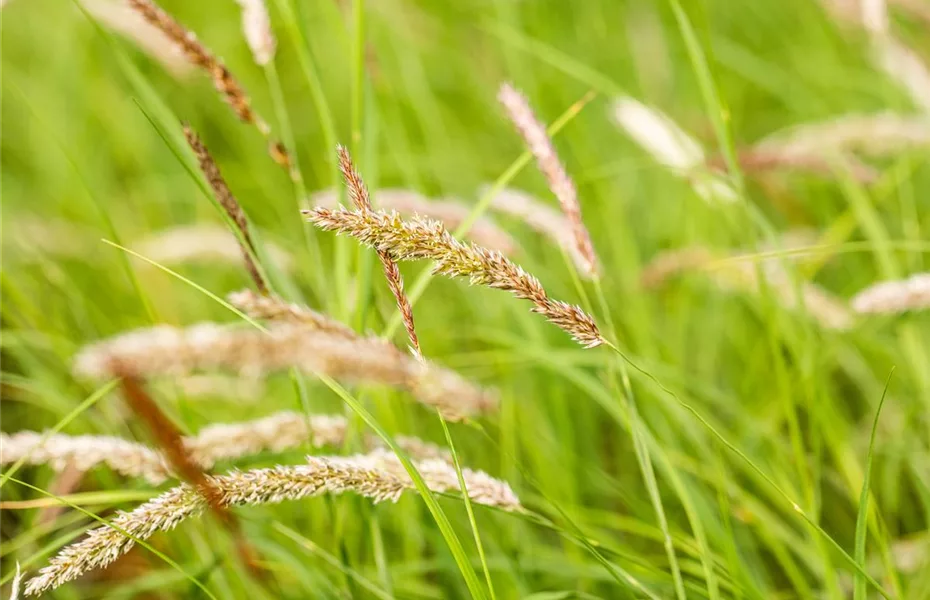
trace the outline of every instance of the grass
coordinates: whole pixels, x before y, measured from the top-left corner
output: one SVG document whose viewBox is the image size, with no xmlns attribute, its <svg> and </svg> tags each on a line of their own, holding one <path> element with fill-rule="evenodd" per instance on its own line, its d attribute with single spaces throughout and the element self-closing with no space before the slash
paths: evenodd
<svg viewBox="0 0 930 600">
<path fill-rule="evenodd" d="M 878 280 L 927 271 L 930 175 L 926 149 L 874 161 L 882 176 L 869 188 L 851 179 L 778 174 L 766 181 L 738 172 L 738 149 L 781 127 L 856 112 L 916 112 L 903 91 L 873 68 L 862 33 L 833 21 L 811 0 L 772 2 L 555 2 L 269 1 L 279 49 L 273 66 L 257 67 L 243 42 L 235 2 L 162 3 L 230 66 L 278 137 L 294 148 L 301 177 L 296 181 L 267 157 L 262 137 L 234 117 L 200 73 L 178 81 L 124 39 L 97 26 L 72 3 L 13 0 L 2 8 L 2 328 L 2 429 L 94 433 L 148 440 L 110 384 L 100 387 L 71 375 L 72 356 L 85 343 L 160 321 L 178 325 L 242 319 L 222 298 L 249 283 L 244 270 L 218 265 L 159 265 L 132 251 L 134 240 L 177 224 L 224 222 L 183 143 L 181 121 L 199 131 L 249 218 L 261 261 L 264 240 L 289 250 L 298 266 L 289 273 L 265 268 L 276 292 L 405 346 L 399 315 L 371 251 L 311 228 L 297 213 L 306 194 L 337 183 L 335 144 L 347 144 L 370 188 L 408 187 L 433 197 L 456 196 L 506 229 L 522 245 L 515 258 L 555 296 L 584 306 L 615 345 L 585 351 L 506 294 L 432 276 L 426 264 L 402 264 L 425 355 L 500 392 L 501 411 L 471 423 L 446 423 L 397 392 L 293 372 L 272 377 L 256 401 L 188 397 L 168 387 L 155 398 L 184 432 L 288 409 L 345 413 L 353 428 L 344 452 L 359 450 L 361 435 L 415 435 L 453 448 L 456 469 L 483 469 L 512 483 L 527 512 L 510 514 L 428 491 L 408 462 L 419 492 L 381 506 L 350 495 L 235 509 L 268 577 L 258 583 L 233 559 L 215 519 L 197 519 L 153 538 L 129 560 L 51 592 L 53 598 L 130 598 L 155 590 L 166 597 L 476 598 L 926 598 L 930 592 L 930 314 L 862 319 L 849 331 L 828 331 L 777 302 L 771 289 L 754 296 L 725 293 L 698 277 L 684 277 L 658 292 L 644 292 L 637 282 L 642 267 L 659 251 L 698 244 L 780 262 L 798 283 L 812 280 L 843 299 Z M 58 491 L 51 468 L 12 464 L 2 467 L 0 582 L 8 586 L 17 560 L 31 573 L 88 527 L 158 491 L 96 468 L 74 490 Z M 583 214 L 605 271 L 597 283 L 581 280 L 560 249 L 519 222 L 493 214 L 481 185 L 520 187 L 557 206 L 494 97 L 503 80 L 525 91 L 579 187 Z M 730 206 L 708 206 L 681 179 L 657 166 L 609 121 L 608 107 L 618 93 L 657 106 L 724 158 L 742 200 Z M 805 250 L 775 251 L 757 245 L 797 226 L 813 229 L 818 240 Z M 930 48 L 914 21 L 896 11 L 893 28 L 930 64 Z M 258 455 L 216 470 L 299 463 L 303 451 Z M 39 514 L 59 501 L 68 507 L 48 523 Z"/>
</svg>

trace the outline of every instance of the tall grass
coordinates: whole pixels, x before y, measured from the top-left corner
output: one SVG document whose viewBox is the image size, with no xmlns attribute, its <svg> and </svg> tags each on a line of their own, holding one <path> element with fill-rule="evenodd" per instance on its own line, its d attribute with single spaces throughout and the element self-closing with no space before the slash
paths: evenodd
<svg viewBox="0 0 930 600">
<path fill-rule="evenodd" d="M 2 224 L 0 415 L 8 459 L 0 476 L 0 581 L 6 598 L 20 565 L 27 583 L 65 548 L 103 538 L 129 555 L 48 592 L 49 597 L 299 598 L 930 598 L 930 321 L 927 285 L 930 215 L 926 99 L 919 96 L 930 53 L 921 7 L 905 0 L 869 3 L 870 12 L 834 10 L 842 3 L 793 0 L 778 2 L 554 2 L 268 1 L 269 31 L 258 3 L 163 1 L 162 8 L 198 38 L 186 55 L 208 72 L 178 68 L 177 55 L 138 40 L 127 22 L 103 17 L 106 3 L 9 0 L 2 6 Z M 192 461 L 233 494 L 220 499 L 239 523 L 233 536 L 217 519 L 182 519 L 158 533 L 126 517 L 176 494 L 196 513 L 203 501 L 162 458 L 166 450 L 125 404 L 111 359 L 130 349 L 134 368 Z M 649 138 L 657 122 L 692 137 L 686 163 L 651 158 Z M 258 365 L 247 400 L 223 387 L 193 394 L 180 376 L 226 374 L 233 383 Z M 335 149 L 346 145 L 371 196 L 360 205 L 344 192 Z M 327 200 L 315 220 L 359 237 L 382 253 L 308 224 L 298 211 L 315 209 L 314 198 Z M 102 340 L 95 380 L 74 372 L 82 348 Z M 491 482 L 512 485 L 520 509 L 487 503 Z M 427 258 L 446 272 L 512 291 L 523 299 L 434 274 L 428 265 Z M 401 351 L 414 317 L 423 362 Z M 246 345 L 224 355 L 205 342 L 233 334 Z M 701 196 L 710 183 L 739 201 L 710 203 Z M 280 478 L 270 496 L 249 496 L 269 473 Z M 131 330 L 147 331 L 147 347 L 119 342 Z M 254 552 L 255 565 L 233 559 L 240 539 Z M 58 472 L 79 465 L 79 482 L 69 490 Z M 799 247 L 784 240 L 800 227 L 813 235 Z M 313 470 L 313 485 L 295 489 L 292 476 Z M 353 467 L 342 489 L 330 472 Z M 494 401 L 465 406 L 492 388 Z M 383 285 L 379 257 L 396 284 Z M 215 163 L 201 175 L 206 147 Z M 583 342 L 578 345 L 532 307 Z"/>
</svg>

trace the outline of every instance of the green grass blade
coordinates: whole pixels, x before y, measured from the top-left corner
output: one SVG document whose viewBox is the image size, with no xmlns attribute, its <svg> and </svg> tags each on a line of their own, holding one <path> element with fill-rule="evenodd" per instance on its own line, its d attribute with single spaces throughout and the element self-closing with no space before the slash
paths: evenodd
<svg viewBox="0 0 930 600">
<path fill-rule="evenodd" d="M 894 370 L 892 370 L 887 380 L 875 414 L 870 434 L 870 438 L 862 489 L 860 496 L 856 522 L 854 558 L 863 570 L 855 574 L 854 600 L 865 600 L 867 596 L 867 582 L 863 574 L 866 567 L 866 547 L 870 481 L 874 452 L 874 447 L 880 415 L 884 403 Z"/>
</svg>

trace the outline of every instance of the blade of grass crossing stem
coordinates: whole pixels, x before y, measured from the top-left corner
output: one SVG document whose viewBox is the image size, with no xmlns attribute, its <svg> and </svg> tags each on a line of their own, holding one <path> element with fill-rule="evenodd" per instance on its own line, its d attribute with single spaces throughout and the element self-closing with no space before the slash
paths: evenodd
<svg viewBox="0 0 930 600">
<path fill-rule="evenodd" d="M 415 486 L 438 526 L 453 555 L 458 567 L 464 578 L 469 591 L 474 598 L 487 598 L 460 541 L 447 517 L 417 470 L 404 452 L 366 409 L 337 382 L 326 375 L 317 373 L 318 378 L 345 401 L 377 434 L 391 449 L 396 455 L 413 481 Z"/>
<path fill-rule="evenodd" d="M 513 180 L 521 170 L 529 164 L 533 159 L 532 153 L 527 150 L 522 153 L 495 181 L 491 186 L 481 197 L 469 214 L 455 230 L 452 234 L 457 238 L 461 238 L 468 233 L 477 220 L 487 211 L 493 198 Z M 550 137 L 554 136 L 578 115 L 583 108 L 594 96 L 589 91 L 585 96 L 573 104 L 547 128 L 547 132 Z M 432 272 L 428 269 L 421 272 L 408 291 L 408 297 L 412 307 L 426 290 L 432 279 Z M 385 329 L 384 336 L 389 339 L 394 335 L 402 324 L 402 315 L 395 311 Z"/>
<path fill-rule="evenodd" d="M 218 600 L 207 587 L 196 578 L 189 574 L 177 563 L 169 557 L 146 542 L 130 534 L 125 530 L 89 511 L 58 496 L 30 484 L 14 478 L 13 481 L 18 484 L 49 497 L 57 500 L 73 509 L 78 511 L 129 538 L 135 543 L 147 549 L 160 559 L 182 574 L 197 587 L 208 597 L 214 600 Z"/>
<path fill-rule="evenodd" d="M 196 183 L 206 197 L 210 201 L 237 241 L 240 247 L 251 259 L 259 273 L 262 280 L 268 284 L 270 290 L 274 293 L 274 282 L 269 278 L 268 273 L 258 255 L 246 241 L 243 233 L 222 206 L 207 182 L 205 176 L 194 163 L 195 157 L 185 141 L 183 146 L 179 145 L 170 133 L 175 127 L 166 123 L 159 123 L 141 104 L 136 103 L 140 110 L 166 144 L 170 150 Z M 257 246 L 263 243 L 260 236 L 253 236 L 252 242 Z"/>
<path fill-rule="evenodd" d="M 441 424 L 453 459 L 453 463 L 457 476 L 467 513 L 474 536 L 477 548 L 490 594 L 491 600 L 495 600 L 496 596 L 493 585 L 478 527 L 475 517 L 471 500 L 467 491 L 466 483 L 463 476 L 460 462 L 448 425 L 442 415 L 437 410 L 437 415 Z"/>
<path fill-rule="evenodd" d="M 116 387 L 119 381 L 113 380 L 104 384 L 95 391 L 51 428 L 44 432 L 42 436 L 35 446 L 37 448 L 42 444 L 51 436 L 57 433 L 77 417 L 92 406 Z M 3 475 L 0 479 L 0 488 L 18 471 L 29 457 L 29 453 L 14 463 Z"/>
<path fill-rule="evenodd" d="M 894 370 L 893 368 L 886 382 L 873 422 L 870 435 L 870 440 L 863 479 L 856 522 L 854 558 L 864 571 L 866 567 L 866 545 L 870 482 L 871 471 L 873 460 L 875 439 L 880 416 Z M 867 591 L 866 580 L 860 572 L 855 575 L 854 600 L 865 600 Z"/>
<path fill-rule="evenodd" d="M 101 241 L 113 247 L 123 251 L 137 258 L 142 260 L 189 285 L 231 311 L 252 325 L 264 331 L 268 331 L 262 325 L 215 294 L 184 276 L 161 264 L 134 251 L 106 239 L 102 239 Z"/>
</svg>

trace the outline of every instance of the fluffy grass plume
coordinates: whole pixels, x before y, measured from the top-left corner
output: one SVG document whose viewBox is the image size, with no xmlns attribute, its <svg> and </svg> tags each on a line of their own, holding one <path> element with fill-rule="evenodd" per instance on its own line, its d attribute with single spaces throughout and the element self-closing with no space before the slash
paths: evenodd
<svg viewBox="0 0 930 600">
<path fill-rule="evenodd" d="M 241 264 L 243 250 L 236 236 L 223 226 L 204 224 L 197 224 L 172 227 L 158 231 L 131 244 L 131 249 L 156 262 L 171 265 L 193 263 L 214 265 L 218 262 L 231 265 Z M 280 269 L 288 271 L 294 268 L 294 261 L 289 253 L 276 244 L 265 242 L 264 247 L 270 260 Z"/>
<path fill-rule="evenodd" d="M 271 27 L 271 23 L 265 0 L 236 0 L 241 9 L 242 29 L 244 37 L 252 53 L 254 61 L 261 66 L 266 65 L 273 60 L 277 44 Z"/>
<path fill-rule="evenodd" d="M 234 196 L 223 178 L 218 166 L 197 134 L 186 124 L 183 129 L 185 137 L 196 157 L 201 170 L 209 184 L 217 201 L 237 228 L 242 239 L 242 255 L 248 272 L 255 285 L 264 296 L 269 293 L 268 286 L 262 273 L 254 259 L 255 249 L 249 229 L 248 221 L 244 211 Z"/>
<path fill-rule="evenodd" d="M 581 208 L 576 187 L 559 157 L 545 127 L 537 118 L 525 96 L 509 83 L 505 83 L 499 88 L 498 99 L 505 109 L 510 119 L 518 130 L 536 160 L 538 168 L 546 178 L 550 189 L 559 201 L 562 210 L 570 224 L 576 250 L 578 255 L 583 258 L 585 268 L 582 272 L 591 278 L 599 272 L 599 265 L 589 233 L 582 220 Z"/>
<path fill-rule="evenodd" d="M 375 502 L 396 501 L 405 490 L 415 489 L 413 484 L 394 455 L 382 450 L 370 454 L 345 457 L 308 457 L 305 465 L 272 467 L 209 477 L 210 484 L 219 491 L 219 500 L 223 507 L 269 504 L 327 494 L 335 495 L 351 492 L 371 499 Z M 208 505 L 195 489 L 186 484 L 170 490 L 129 512 L 120 512 L 106 525 L 89 531 L 85 538 L 61 550 L 26 586 L 26 595 L 37 595 L 72 580 L 89 571 L 105 567 L 130 550 L 137 539 L 144 541 L 158 531 L 172 530 L 184 521 L 200 515 Z M 512 511 L 521 509 L 519 500 L 508 485 L 481 472 L 462 469 L 467 489 L 473 502 Z M 460 489 L 455 469 L 444 461 L 429 460 L 414 463 L 431 491 L 442 493 Z"/>
<path fill-rule="evenodd" d="M 894 314 L 930 308 L 930 273 L 920 273 L 903 280 L 882 282 L 868 287 L 857 293 L 851 300 L 851 305 L 854 311 L 861 314 Z"/>
<path fill-rule="evenodd" d="M 704 149 L 696 140 L 686 133 L 671 119 L 658 109 L 646 105 L 630 97 L 623 96 L 616 99 L 612 106 L 613 121 L 619 126 L 639 145 L 659 163 L 677 175 L 685 178 L 700 197 L 709 202 L 731 202 L 736 200 L 737 196 L 732 186 L 721 178 L 707 171 Z"/>
<path fill-rule="evenodd" d="M 159 28 L 155 27 L 138 12 L 129 7 L 124 0 L 81 0 L 80 4 L 101 24 L 130 40 L 147 54 L 156 60 L 172 75 L 179 78 L 187 76 L 193 69 L 180 47 Z"/>
<path fill-rule="evenodd" d="M 204 323 L 184 329 L 162 326 L 130 332 L 86 347 L 76 356 L 74 368 L 78 375 L 103 378 L 114 375 L 113 366 L 118 365 L 124 372 L 140 377 L 170 376 L 175 377 L 203 371 L 227 370 L 249 375 L 259 375 L 295 367 L 309 373 L 322 373 L 338 379 L 387 385 L 407 390 L 422 403 L 437 409 L 449 420 L 459 420 L 493 410 L 497 403 L 495 394 L 469 382 L 454 372 L 429 363 L 415 360 L 378 339 L 352 338 L 290 324 L 273 327 L 267 333 L 251 327 L 225 326 L 213 323 Z"/>
<path fill-rule="evenodd" d="M 594 320 L 579 307 L 550 298 L 538 280 L 498 252 L 474 245 L 460 242 L 451 236 L 439 222 L 416 218 L 404 222 L 396 212 L 334 210 L 318 208 L 311 211 L 304 211 L 312 222 L 323 229 L 348 234 L 380 252 L 387 252 L 395 260 L 433 260 L 436 264 L 433 272 L 452 277 L 467 277 L 471 283 L 509 291 L 519 298 L 529 300 L 533 305 L 533 311 L 543 315 L 552 323 L 571 335 L 574 340 L 586 348 L 592 348 L 605 343 Z"/>
<path fill-rule="evenodd" d="M 845 303 L 817 285 L 809 282 L 802 282 L 797 290 L 788 272 L 776 262 L 769 260 L 757 267 L 752 260 L 742 260 L 740 256 L 720 259 L 710 250 L 702 247 L 691 247 L 660 253 L 644 268 L 641 277 L 641 284 L 648 289 L 658 288 L 670 278 L 681 273 L 693 271 L 705 274 L 722 289 L 758 293 L 762 283 L 759 277 L 759 272 L 778 302 L 787 310 L 796 311 L 801 309 L 825 329 L 844 330 L 852 326 L 852 315 Z"/>
<path fill-rule="evenodd" d="M 396 263 L 388 252 L 378 249 L 378 256 L 381 263 L 386 280 L 399 309 L 410 343 L 411 351 L 418 360 L 422 360 L 422 355 L 416 330 L 412 306 L 404 290 L 403 279 Z M 357 210 L 361 212 L 370 212 L 372 207 L 368 189 L 354 165 L 347 149 L 343 146 L 339 146 L 337 150 L 339 165 L 349 196 Z"/>
<path fill-rule="evenodd" d="M 262 296 L 248 289 L 228 294 L 227 299 L 230 303 L 254 319 L 305 326 L 311 329 L 343 337 L 350 340 L 359 338 L 358 334 L 342 323 L 328 316 L 296 303 L 289 303 L 276 295 Z"/>
<path fill-rule="evenodd" d="M 306 415 L 291 411 L 283 411 L 255 420 L 233 423 L 217 423 L 205 427 L 196 435 L 184 437 L 181 441 L 188 456 L 200 469 L 211 470 L 218 461 L 239 459 L 265 452 L 281 452 L 298 448 L 309 442 L 315 447 L 341 446 L 347 441 L 348 423 L 344 417 L 336 415 Z M 124 476 L 142 478 L 155 486 L 176 476 L 164 454 L 143 444 L 110 436 L 49 434 L 33 431 L 21 431 L 14 434 L 0 433 L 0 464 L 10 464 L 22 459 L 33 465 L 47 465 L 58 473 L 70 467 L 83 471 L 102 465 Z M 448 451 L 435 445 L 411 436 L 394 436 L 397 443 L 415 460 L 440 459 L 450 463 Z M 380 447 L 379 440 L 370 436 L 365 443 L 373 448 Z"/>
<path fill-rule="evenodd" d="M 455 230 L 470 216 L 472 207 L 457 199 L 431 199 L 415 191 L 397 188 L 378 189 L 371 199 L 374 207 L 386 210 L 393 210 L 406 217 L 421 216 L 442 222 L 448 229 Z M 474 221 L 466 236 L 475 243 L 501 252 L 506 255 L 513 254 L 517 247 L 516 241 L 493 221 L 485 216 Z M 317 192 L 309 197 L 309 206 L 335 209 L 340 205 L 337 191 L 329 189 Z"/>
<path fill-rule="evenodd" d="M 290 165 L 290 156 L 281 142 L 271 138 L 270 128 L 251 106 L 251 102 L 243 87 L 222 61 L 211 52 L 199 41 L 194 33 L 188 30 L 160 7 L 150 0 L 127 0 L 128 4 L 149 23 L 160 30 L 183 51 L 189 62 L 205 71 L 211 78 L 216 88 L 233 110 L 240 120 L 256 127 L 269 143 L 269 155 L 277 162 L 286 168 Z"/>
<path fill-rule="evenodd" d="M 872 114 L 848 114 L 827 120 L 793 125 L 768 135 L 755 145 L 758 149 L 790 155 L 800 155 L 841 156 L 852 151 L 872 156 L 884 156 L 893 155 L 912 148 L 930 147 L 930 116 L 908 115 L 891 112 Z"/>
</svg>

